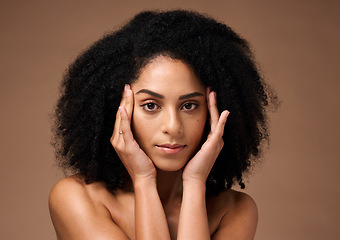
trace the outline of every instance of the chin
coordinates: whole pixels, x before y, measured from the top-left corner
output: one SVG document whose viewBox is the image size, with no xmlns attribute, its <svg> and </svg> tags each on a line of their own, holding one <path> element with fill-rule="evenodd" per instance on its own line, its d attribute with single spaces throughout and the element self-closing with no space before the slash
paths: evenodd
<svg viewBox="0 0 340 240">
<path fill-rule="evenodd" d="M 171 172 L 179 171 L 180 170 L 184 167 L 187 162 L 187 161 L 173 159 L 171 160 L 166 159 L 168 160 L 153 161 L 153 162 L 157 169 L 164 171 Z"/>
</svg>

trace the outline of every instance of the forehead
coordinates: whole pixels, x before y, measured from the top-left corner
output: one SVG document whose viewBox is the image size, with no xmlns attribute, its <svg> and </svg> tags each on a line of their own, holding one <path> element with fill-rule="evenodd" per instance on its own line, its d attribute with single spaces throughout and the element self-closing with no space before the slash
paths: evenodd
<svg viewBox="0 0 340 240">
<path fill-rule="evenodd" d="M 141 89 L 147 89 L 155 91 L 160 93 L 165 94 L 173 92 L 184 93 L 194 91 L 205 92 L 205 86 L 195 74 L 191 67 L 182 61 L 163 56 L 159 56 L 154 59 L 142 69 L 141 73 L 138 78 L 131 86 L 133 91 L 137 91 Z"/>
</svg>

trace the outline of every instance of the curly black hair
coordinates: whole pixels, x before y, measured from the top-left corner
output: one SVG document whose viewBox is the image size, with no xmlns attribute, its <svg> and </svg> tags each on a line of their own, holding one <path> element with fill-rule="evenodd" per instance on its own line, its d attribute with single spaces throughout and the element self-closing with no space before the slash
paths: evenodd
<svg viewBox="0 0 340 240">
<path fill-rule="evenodd" d="M 82 53 L 70 66 L 64 76 L 61 87 L 61 95 L 56 106 L 53 130 L 54 134 L 53 143 L 56 149 L 57 159 L 62 167 L 85 176 L 86 182 L 103 181 L 109 189 L 121 188 L 129 179 L 127 172 L 109 141 L 113 131 L 115 116 L 121 100 L 124 85 L 133 83 L 138 77 L 141 71 L 153 58 L 162 55 L 181 60 L 189 65 L 204 84 L 216 92 L 219 111 L 226 109 L 230 111 L 223 138 L 225 144 L 212 169 L 207 181 L 207 193 L 216 194 L 238 182 L 244 189 L 242 177 L 259 158 L 264 140 L 268 140 L 267 107 L 275 105 L 277 97 L 264 81 L 259 72 L 248 43 L 229 27 L 207 16 L 192 11 L 178 10 L 164 12 L 146 11 L 138 14 L 124 26 L 117 31 L 107 34 Z"/>
</svg>

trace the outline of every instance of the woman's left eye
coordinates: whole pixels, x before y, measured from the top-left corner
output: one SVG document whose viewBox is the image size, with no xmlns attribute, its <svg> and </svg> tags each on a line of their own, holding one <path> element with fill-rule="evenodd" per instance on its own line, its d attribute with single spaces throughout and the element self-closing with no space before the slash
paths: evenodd
<svg viewBox="0 0 340 240">
<path fill-rule="evenodd" d="M 198 104 L 194 103 L 185 103 L 182 107 L 182 109 L 187 110 L 193 110 L 197 108 L 198 106 Z"/>
</svg>

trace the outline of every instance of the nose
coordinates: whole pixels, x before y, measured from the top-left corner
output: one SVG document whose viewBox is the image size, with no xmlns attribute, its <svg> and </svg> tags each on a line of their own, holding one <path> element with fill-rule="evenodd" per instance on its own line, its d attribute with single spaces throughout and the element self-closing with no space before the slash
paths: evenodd
<svg viewBox="0 0 340 240">
<path fill-rule="evenodd" d="M 183 127 L 181 119 L 178 112 L 174 109 L 169 109 L 163 113 L 163 121 L 162 132 L 166 134 L 174 135 L 181 134 L 183 131 Z"/>
</svg>

